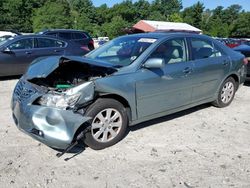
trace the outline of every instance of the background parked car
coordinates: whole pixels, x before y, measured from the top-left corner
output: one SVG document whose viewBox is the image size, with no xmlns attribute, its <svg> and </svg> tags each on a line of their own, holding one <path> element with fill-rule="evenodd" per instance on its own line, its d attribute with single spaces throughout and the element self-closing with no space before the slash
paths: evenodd
<svg viewBox="0 0 250 188">
<path fill-rule="evenodd" d="M 12 37 L 14 37 L 18 35 L 21 35 L 21 33 L 9 31 L 0 31 L 0 46 L 2 42 Z"/>
<path fill-rule="evenodd" d="M 243 45 L 238 46 L 232 49 L 234 49 L 234 50 L 242 53 L 247 58 L 248 62 L 249 62 L 250 62 L 250 46 L 245 44 Z M 249 63 L 247 65 L 247 76 L 246 80 L 249 81 L 250 81 L 250 63 Z M 249 44 L 249 41 L 248 42 Z"/>
<path fill-rule="evenodd" d="M 0 31 L 0 37 L 5 36 L 13 36 L 11 37 L 18 35 L 22 35 L 20 33 L 12 31 Z"/>
<path fill-rule="evenodd" d="M 215 39 L 219 41 L 225 45 L 231 48 L 235 48 L 236 47 L 244 44 L 246 45 L 250 45 L 250 39 L 246 38 L 219 38 L 215 37 Z"/>
<path fill-rule="evenodd" d="M 60 38 L 61 38 L 75 42 L 81 44 L 83 49 L 88 48 L 89 50 L 93 50 L 94 48 L 94 42 L 93 40 L 87 32 L 83 31 L 76 30 L 62 29 L 56 29 L 52 30 L 46 30 L 38 33 L 38 34 L 54 36 Z"/>
<path fill-rule="evenodd" d="M 8 35 L 3 35 L 5 36 L 1 36 L 0 39 L 0 44 L 1 46 L 1 42 L 2 42 L 14 36 Z"/>
<path fill-rule="evenodd" d="M 88 51 L 81 48 L 79 44 L 69 41 L 61 39 L 56 38 L 52 36 L 32 35 L 23 35 L 21 36 L 12 37 L 0 43 L 0 76 L 4 76 L 19 75 L 23 74 L 30 63 L 35 59 L 39 57 L 47 56 L 62 55 L 85 55 Z"/>
</svg>

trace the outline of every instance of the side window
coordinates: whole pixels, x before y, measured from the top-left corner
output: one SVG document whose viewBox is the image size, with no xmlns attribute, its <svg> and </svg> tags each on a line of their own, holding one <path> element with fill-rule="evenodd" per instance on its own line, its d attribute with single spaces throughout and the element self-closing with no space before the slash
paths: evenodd
<svg viewBox="0 0 250 188">
<path fill-rule="evenodd" d="M 195 60 L 208 58 L 210 57 L 214 57 L 217 55 L 213 52 L 215 52 L 213 47 L 213 43 L 205 40 L 199 39 L 191 39 L 191 43 L 193 59 Z"/>
<path fill-rule="evenodd" d="M 59 41 L 61 40 L 56 40 L 45 38 L 37 38 L 37 48 L 44 48 L 59 47 L 64 47 L 66 45 L 65 42 Z"/>
<path fill-rule="evenodd" d="M 27 39 L 22 39 L 15 42 L 14 42 L 7 47 L 11 50 L 15 50 L 28 49 L 32 49 L 33 47 L 33 39 L 31 38 Z"/>
<path fill-rule="evenodd" d="M 187 61 L 186 49 L 185 40 L 183 39 L 172 39 L 165 42 L 159 46 L 157 48 L 150 56 L 150 58 L 161 58 L 165 60 L 166 64 L 170 64 Z"/>
<path fill-rule="evenodd" d="M 59 37 L 60 37 L 64 39 L 71 40 L 72 38 L 71 33 L 61 32 L 60 34 L 59 32 Z"/>
<path fill-rule="evenodd" d="M 220 57 L 224 55 L 224 52 L 218 47 L 214 44 L 214 54 L 216 57 Z"/>
<path fill-rule="evenodd" d="M 72 39 L 86 39 L 87 38 L 85 34 L 84 33 L 76 32 L 77 33 L 72 33 Z"/>
</svg>

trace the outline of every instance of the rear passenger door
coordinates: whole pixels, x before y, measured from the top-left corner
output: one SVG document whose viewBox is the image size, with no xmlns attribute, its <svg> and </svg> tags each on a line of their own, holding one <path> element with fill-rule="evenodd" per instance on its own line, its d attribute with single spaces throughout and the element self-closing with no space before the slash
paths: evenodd
<svg viewBox="0 0 250 188">
<path fill-rule="evenodd" d="M 229 71 L 230 67 L 230 60 L 228 56 L 226 56 L 222 50 L 215 46 L 213 42 L 209 40 L 201 38 L 189 38 L 189 44 L 191 51 L 192 61 L 194 66 L 193 79 L 194 83 L 193 87 L 192 102 L 208 99 L 214 96 L 217 89 L 221 81 L 224 77 Z"/>
<path fill-rule="evenodd" d="M 36 43 L 35 47 L 36 51 L 36 57 L 48 56 L 57 55 L 64 55 L 66 46 L 67 45 L 66 42 L 60 40 L 48 38 L 42 38 L 38 37 L 37 39 L 36 37 Z"/>
</svg>

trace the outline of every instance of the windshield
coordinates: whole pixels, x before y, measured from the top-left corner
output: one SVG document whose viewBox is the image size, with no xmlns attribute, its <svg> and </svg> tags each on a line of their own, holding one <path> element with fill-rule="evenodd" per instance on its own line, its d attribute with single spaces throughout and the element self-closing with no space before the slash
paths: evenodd
<svg viewBox="0 0 250 188">
<path fill-rule="evenodd" d="M 157 40 L 153 38 L 144 38 L 136 36 L 128 36 L 126 37 L 118 38 L 111 41 L 100 47 L 94 51 L 86 55 L 87 58 L 102 60 L 110 63 L 117 67 L 121 66 L 121 67 L 130 65 L 132 63 L 153 43 Z"/>
<path fill-rule="evenodd" d="M 11 36 L 3 36 L 1 37 L 0 38 L 0 46 L 1 46 L 10 40 L 15 39 Z"/>
</svg>

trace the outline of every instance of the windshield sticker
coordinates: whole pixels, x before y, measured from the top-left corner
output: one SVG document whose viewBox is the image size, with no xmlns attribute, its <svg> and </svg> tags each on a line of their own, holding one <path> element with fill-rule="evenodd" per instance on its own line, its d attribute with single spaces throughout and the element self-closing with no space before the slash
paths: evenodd
<svg viewBox="0 0 250 188">
<path fill-rule="evenodd" d="M 150 43 L 154 43 L 156 40 L 157 39 L 147 38 L 142 38 L 137 41 L 139 42 Z"/>
</svg>

